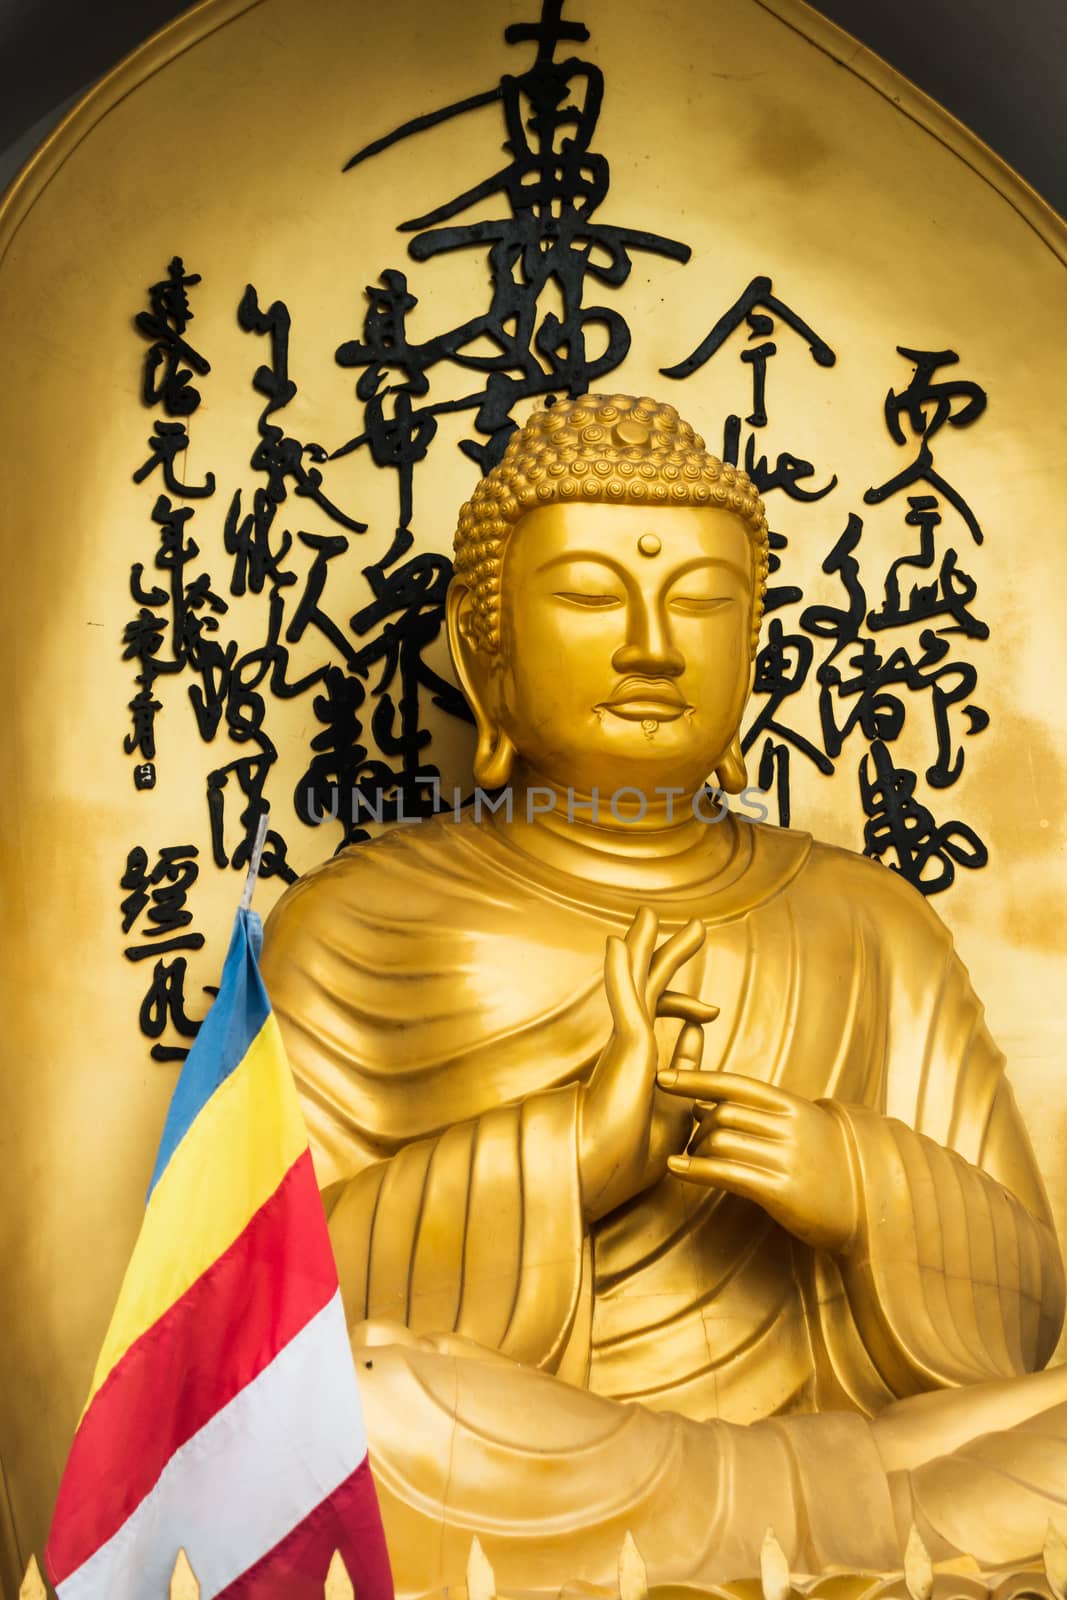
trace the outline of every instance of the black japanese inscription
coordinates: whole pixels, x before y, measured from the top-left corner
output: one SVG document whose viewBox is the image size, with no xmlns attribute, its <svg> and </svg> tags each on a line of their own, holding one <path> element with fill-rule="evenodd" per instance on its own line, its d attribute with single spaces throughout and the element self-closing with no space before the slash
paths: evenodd
<svg viewBox="0 0 1067 1600">
<path fill-rule="evenodd" d="M 188 1053 L 188 1047 L 161 1044 L 159 1040 L 169 1025 L 184 1039 L 194 1039 L 199 1029 L 201 1021 L 189 1017 L 186 1011 L 184 989 L 188 963 L 184 956 L 177 956 L 172 960 L 157 959 L 154 967 L 150 986 L 141 1004 L 138 1018 L 142 1034 L 155 1041 L 150 1052 L 153 1059 L 160 1062 L 183 1061 Z"/>
<path fill-rule="evenodd" d="M 128 936 L 143 915 L 145 924 L 139 931 L 143 942 L 127 945 L 124 953 L 130 962 L 154 961 L 152 978 L 139 1010 L 142 1031 L 153 1040 L 152 1058 L 162 1061 L 183 1059 L 188 1048 L 163 1045 L 158 1042 L 170 1022 L 182 1038 L 193 1038 L 200 1024 L 188 1016 L 185 1007 L 186 958 L 175 952 L 200 950 L 205 943 L 203 934 L 192 930 L 193 916 L 187 905 L 188 894 L 199 876 L 198 850 L 192 845 L 163 846 L 152 865 L 147 850 L 138 844 L 129 850 L 120 885 L 125 894 L 120 906 L 122 933 Z"/>
<path fill-rule="evenodd" d="M 354 284 L 370 279 L 353 325 L 337 328 L 336 363 L 353 374 L 355 415 L 326 442 L 297 436 L 297 338 L 289 305 L 247 284 L 224 285 L 247 343 L 255 422 L 249 421 L 247 475 L 219 487 L 214 463 L 188 430 L 211 366 L 189 329 L 202 278 L 176 254 L 133 320 L 144 349 L 141 386 L 152 429 L 128 469 L 143 493 L 144 548 L 130 575 L 131 612 L 121 642 L 134 682 L 125 741 L 136 790 L 149 794 L 175 769 L 159 732 L 183 714 L 209 751 L 200 780 L 214 869 L 242 872 L 264 811 L 279 819 L 267 835 L 260 875 L 293 881 L 285 819 L 272 785 L 278 760 L 277 706 L 307 696 L 308 748 L 292 799 L 298 824 L 336 824 L 336 848 L 365 841 L 373 825 L 426 816 L 440 803 L 440 770 L 432 758 L 432 730 L 441 716 L 470 720 L 462 695 L 429 664 L 442 630 L 451 565 L 424 519 L 419 470 L 438 447 L 441 417 L 459 414 L 472 478 L 500 461 L 521 404 L 604 387 L 632 350 L 624 291 L 637 261 L 686 264 L 688 244 L 611 216 L 609 157 L 595 147 L 606 86 L 584 23 L 563 19 L 564 0 L 542 0 L 540 18 L 506 27 L 505 44 L 525 54 L 489 88 L 412 116 L 350 157 L 345 179 L 388 149 L 483 107 L 498 107 L 498 131 L 485 176 L 461 193 L 427 197 L 420 214 L 398 223 L 408 259 L 366 264 Z M 846 761 L 856 780 L 865 852 L 931 895 L 987 860 L 985 846 L 965 820 L 939 820 L 919 789 L 951 790 L 965 769 L 967 741 L 988 726 L 968 648 L 989 638 L 974 576 L 960 564 L 959 529 L 981 545 L 979 514 L 935 461 L 937 441 L 980 420 L 988 399 L 954 352 L 899 345 L 876 382 L 890 460 L 872 464 L 861 506 L 844 503 L 832 449 L 783 436 L 774 416 L 787 362 L 772 363 L 790 342 L 814 386 L 824 386 L 837 363 L 827 309 L 800 308 L 759 271 L 728 305 L 702 306 L 685 356 L 659 369 L 680 384 L 734 350 L 745 376 L 737 405 L 722 420 L 722 457 L 746 470 L 766 500 L 772 524 L 764 638 L 755 664 L 754 705 L 744 742 L 753 778 L 789 825 L 801 768 L 829 778 Z M 139 1019 L 157 1060 L 180 1060 L 199 1024 L 186 1003 L 187 963 L 205 944 L 186 901 L 202 865 L 193 846 L 131 847 L 122 877 L 121 921 L 129 961 L 153 964 Z M 419 287 L 436 258 L 461 255 L 485 285 L 485 298 L 463 321 L 428 329 Z M 359 453 L 395 483 L 395 515 L 370 530 L 336 464 Z M 869 554 L 893 524 L 900 536 L 888 563 Z M 821 567 L 821 592 L 809 596 L 799 577 Z M 922 751 L 922 777 L 903 764 L 903 748 Z M 382 554 L 372 561 L 359 548 L 368 530 Z"/>
<path fill-rule="evenodd" d="M 950 887 L 957 867 L 985 865 L 986 848 L 965 822 L 939 822 L 915 796 L 917 774 L 894 764 L 890 748 L 904 733 L 910 707 L 926 699 L 932 746 L 923 776 L 932 790 L 948 789 L 959 780 L 965 765 L 964 740 L 984 730 L 989 714 L 973 701 L 978 675 L 973 662 L 953 656 L 952 634 L 979 641 L 989 637 L 989 627 L 973 610 L 978 584 L 961 566 L 955 548 L 937 549 L 944 505 L 958 514 L 977 544 L 983 539 L 976 517 L 961 495 L 934 468 L 931 442 L 942 427 L 964 428 L 982 416 L 987 398 L 978 385 L 965 378 L 938 379 L 939 370 L 960 360 L 955 352 L 898 348 L 916 367 L 908 384 L 887 394 L 882 411 L 891 438 L 898 446 L 917 441 L 917 458 L 903 471 L 863 496 L 866 505 L 880 505 L 904 493 L 905 548 L 882 576 L 880 599 L 871 605 L 861 571 L 862 516 L 851 510 L 820 566 L 843 590 L 841 603 L 807 604 L 788 626 L 777 613 L 804 601 L 800 585 L 773 581 L 785 571 L 787 537 L 771 528 L 767 622 L 753 681 L 757 709 L 742 743 L 745 753 L 759 752 L 755 782 L 773 796 L 781 825 L 791 822 L 793 762 L 798 757 L 824 776 L 833 774 L 847 747 L 861 745 L 857 777 L 865 816 L 864 848 L 929 895 Z M 741 359 L 751 370 L 751 404 L 743 447 L 741 415 L 729 414 L 724 425 L 723 458 L 744 466 L 775 514 L 777 491 L 798 506 L 824 500 L 838 484 L 836 473 L 820 482 L 813 464 L 784 449 L 771 455 L 756 442 L 769 423 L 767 365 L 777 352 L 776 321 L 804 340 L 817 366 L 831 367 L 835 353 L 806 320 L 774 293 L 771 278 L 757 275 L 685 360 L 663 370 L 665 376 L 685 380 L 719 352 L 737 330 L 748 329 Z M 817 692 L 817 728 L 805 728 L 798 710 L 810 700 L 809 681 Z M 920 629 L 891 642 L 892 630 Z"/>
<path fill-rule="evenodd" d="M 371 289 L 362 336 L 339 347 L 338 362 L 363 369 L 356 393 L 365 406 L 365 428 L 344 449 L 368 442 L 382 465 L 396 447 L 390 434 L 399 427 L 414 461 L 426 455 L 442 411 L 475 410 L 475 426 L 484 440 L 466 439 L 460 446 L 484 472 L 498 461 L 515 424 L 510 412 L 518 401 L 555 392 L 582 394 L 623 363 L 632 339 L 621 310 L 584 303 L 589 283 L 617 290 L 629 279 L 634 252 L 648 252 L 682 263 L 691 257 L 688 245 L 638 228 L 593 220 L 609 194 L 608 158 L 592 149 L 604 93 L 604 76 L 597 66 L 576 56 L 555 59 L 560 43 L 586 43 L 590 34 L 583 24 L 562 21 L 563 0 L 545 0 L 539 23 L 509 25 L 504 34 L 509 45 L 536 44 L 536 60 L 522 74 L 504 76 L 495 89 L 406 124 L 352 156 L 346 170 L 423 128 L 497 99 L 502 106 L 507 162 L 478 184 L 399 226 L 413 236 L 407 252 L 417 262 L 461 250 L 486 250 L 491 287 L 488 310 L 424 342 L 411 341 L 406 321 L 417 304 L 404 273 L 392 268 L 381 275 L 381 289 Z M 470 394 L 435 403 L 427 401 L 430 370 L 444 362 L 482 379 Z M 465 211 L 497 197 L 506 203 L 506 214 L 491 219 L 452 224 Z M 543 306 L 550 288 L 559 311 Z M 487 340 L 492 351 L 475 353 Z M 388 381 L 396 369 L 400 385 Z"/>
<path fill-rule="evenodd" d="M 959 378 L 935 382 L 935 375 L 940 367 L 957 364 L 960 356 L 952 350 L 928 351 L 898 346 L 898 353 L 915 363 L 915 372 L 906 387 L 898 392 L 890 389 L 883 406 L 888 429 L 896 445 L 907 444 L 902 416 L 918 446 L 916 460 L 881 485 L 867 490 L 863 498 L 867 504 L 879 504 L 903 490 L 922 483 L 941 495 L 961 517 L 976 543 L 981 543 L 984 536 L 975 514 L 959 492 L 935 471 L 931 441 L 943 427 L 961 428 L 971 425 L 986 411 L 987 395 L 976 383 Z"/>
<path fill-rule="evenodd" d="M 149 288 L 149 310 L 138 313 L 135 319 L 136 328 L 151 342 L 144 359 L 142 389 L 144 403 L 150 407 L 161 402 L 170 417 L 188 417 L 200 406 L 202 396 L 190 381 L 193 375 L 205 376 L 211 371 L 210 364 L 184 336 L 193 317 L 188 290 L 202 281 L 199 274 L 186 274 L 182 258 L 175 256 L 169 264 L 166 277 Z"/>
<path fill-rule="evenodd" d="M 203 484 L 196 486 L 181 483 L 178 479 L 175 464 L 177 456 L 188 450 L 189 438 L 185 424 L 156 421 L 152 437 L 148 442 L 150 454 L 145 462 L 133 473 L 133 482 L 141 483 L 158 468 L 162 469 L 165 485 L 170 493 L 186 499 L 202 498 L 212 495 L 215 489 L 214 473 L 207 471 Z"/>
<path fill-rule="evenodd" d="M 867 821 L 864 827 L 865 854 L 881 860 L 892 849 L 897 859 L 888 863 L 890 869 L 906 877 L 926 894 L 938 893 L 953 884 L 956 865 L 973 868 L 987 865 L 987 849 L 973 829 L 959 821 L 938 825 L 930 811 L 915 799 L 916 775 L 894 765 L 886 744 L 876 739 L 860 763 L 861 798 Z"/>
</svg>

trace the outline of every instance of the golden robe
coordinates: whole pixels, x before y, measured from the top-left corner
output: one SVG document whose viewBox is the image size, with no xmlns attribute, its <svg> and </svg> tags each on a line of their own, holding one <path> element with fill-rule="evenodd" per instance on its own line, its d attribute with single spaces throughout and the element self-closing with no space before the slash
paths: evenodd
<svg viewBox="0 0 1067 1600">
<path fill-rule="evenodd" d="M 798 1567 L 828 1561 L 894 1565 L 902 1518 L 925 1517 L 909 1473 L 888 1473 L 866 1419 L 902 1397 L 1032 1373 L 1050 1357 L 1063 1318 L 1064 1276 L 1040 1177 L 997 1051 L 946 928 L 917 893 L 884 868 L 796 833 L 728 819 L 729 861 L 711 882 L 635 896 L 569 877 L 520 852 L 500 824 L 466 818 L 399 827 L 324 864 L 287 893 L 269 921 L 262 967 L 301 1088 L 364 1383 L 372 1452 L 402 1592 L 421 1593 L 461 1579 L 471 1533 L 477 1531 L 503 1583 L 604 1579 L 630 1526 L 656 1579 L 736 1577 L 770 1521 Z M 611 1031 L 603 974 L 606 936 L 624 932 L 641 900 L 658 911 L 663 936 L 696 914 L 708 928 L 704 949 L 683 971 L 680 984 L 721 1009 L 706 1033 L 704 1069 L 749 1073 L 831 1106 L 845 1125 L 864 1214 L 857 1238 L 836 1258 L 796 1241 L 750 1201 L 666 1179 L 596 1225 L 584 1226 L 577 1149 L 578 1090 Z M 1046 1382 L 1040 1397 L 1016 1403 L 1022 1416 L 1067 1400 Z M 907 1445 L 906 1467 L 937 1452 Z M 926 1519 L 932 1547 L 955 1545 Z M 363 1331 L 366 1320 L 408 1331 Z M 365 1337 L 393 1344 L 367 1355 Z"/>
</svg>

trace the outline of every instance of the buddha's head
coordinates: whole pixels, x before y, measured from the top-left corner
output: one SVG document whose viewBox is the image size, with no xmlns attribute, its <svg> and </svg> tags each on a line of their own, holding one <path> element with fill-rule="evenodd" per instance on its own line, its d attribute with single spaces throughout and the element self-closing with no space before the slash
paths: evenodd
<svg viewBox="0 0 1067 1600">
<path fill-rule="evenodd" d="M 657 786 L 681 787 L 691 794 L 714 774 L 728 792 L 740 792 L 746 782 L 738 728 L 751 687 L 768 567 L 768 534 L 763 505 L 747 474 L 707 453 L 704 442 L 671 406 L 645 398 L 587 395 L 542 409 L 512 436 L 502 461 L 481 482 L 461 512 L 455 545 L 455 575 L 449 596 L 449 634 L 454 661 L 478 722 L 476 777 L 486 787 L 507 783 L 514 775 L 587 794 L 633 786 L 650 795 Z"/>
</svg>

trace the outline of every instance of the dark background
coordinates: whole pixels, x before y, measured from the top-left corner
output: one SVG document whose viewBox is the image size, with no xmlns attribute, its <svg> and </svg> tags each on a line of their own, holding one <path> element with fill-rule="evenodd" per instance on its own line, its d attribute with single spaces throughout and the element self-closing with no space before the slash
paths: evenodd
<svg viewBox="0 0 1067 1600">
<path fill-rule="evenodd" d="M 972 128 L 1062 214 L 1067 214 L 1067 162 L 1064 158 L 1064 100 L 1067 89 L 1067 0 L 823 0 L 815 7 L 897 68 Z M 4 185 L 57 118 L 82 91 L 144 39 L 189 6 L 188 0 L 0 0 L 0 186 Z M 366 0 L 352 0 L 353 5 L 366 4 L 369 28 L 379 29 L 380 9 Z M 462 0 L 440 0 L 457 8 L 457 25 L 462 26 Z M 579 0 L 571 0 L 575 17 L 581 16 Z"/>
</svg>

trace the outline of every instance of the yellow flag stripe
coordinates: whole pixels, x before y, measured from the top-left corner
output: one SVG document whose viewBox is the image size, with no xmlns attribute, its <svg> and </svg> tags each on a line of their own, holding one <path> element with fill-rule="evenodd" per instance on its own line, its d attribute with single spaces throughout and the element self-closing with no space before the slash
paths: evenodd
<svg viewBox="0 0 1067 1600">
<path fill-rule="evenodd" d="M 237 1239 L 251 1218 L 268 1199 L 307 1146 L 307 1136 L 275 1018 L 270 1013 L 242 1061 L 206 1103 L 175 1150 L 150 1199 L 94 1375 L 86 1407 L 127 1351 Z"/>
</svg>

